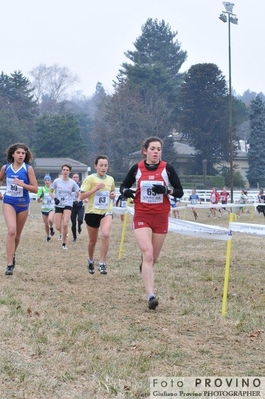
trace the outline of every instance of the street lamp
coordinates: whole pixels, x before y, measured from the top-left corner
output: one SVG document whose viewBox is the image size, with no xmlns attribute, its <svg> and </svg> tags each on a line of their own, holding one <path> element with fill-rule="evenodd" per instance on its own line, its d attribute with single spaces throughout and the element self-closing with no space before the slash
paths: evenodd
<svg viewBox="0 0 265 399">
<path fill-rule="evenodd" d="M 229 154 L 230 172 L 230 179 L 231 203 L 233 203 L 233 137 L 232 114 L 232 95 L 231 72 L 231 42 L 230 27 L 230 23 L 238 24 L 238 20 L 235 14 L 233 14 L 233 8 L 234 4 L 229 2 L 222 2 L 226 10 L 222 12 L 219 17 L 220 20 L 225 23 L 228 22 L 228 45 L 229 67 L 229 150 L 230 156 Z"/>
</svg>

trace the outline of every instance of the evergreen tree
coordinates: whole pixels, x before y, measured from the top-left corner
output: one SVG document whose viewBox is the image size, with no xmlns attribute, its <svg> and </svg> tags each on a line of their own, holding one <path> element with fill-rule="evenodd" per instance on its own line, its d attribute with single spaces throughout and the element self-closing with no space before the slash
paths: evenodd
<svg viewBox="0 0 265 399">
<path fill-rule="evenodd" d="M 158 136 L 162 139 L 166 138 L 172 130 L 171 117 L 172 110 L 163 98 L 150 94 L 153 98 L 154 102 L 148 101 L 144 103 L 141 98 L 140 94 L 126 84 L 122 84 L 116 92 L 111 96 L 107 96 L 101 104 L 96 113 L 91 133 L 93 147 L 96 152 L 107 152 L 110 159 L 111 171 L 116 176 L 120 173 L 124 174 L 127 171 L 130 164 L 130 154 L 140 149 L 140 145 L 147 136 Z M 173 151 L 173 144 L 169 149 Z"/>
<path fill-rule="evenodd" d="M 66 113 L 65 115 L 44 115 L 39 118 L 36 124 L 37 130 L 37 134 L 33 149 L 34 149 L 36 156 L 41 157 L 70 157 L 74 159 L 77 159 L 82 162 L 87 162 L 87 147 L 81 136 L 78 123 L 74 116 L 70 113 Z"/>
<path fill-rule="evenodd" d="M 144 71 L 145 67 L 158 66 L 163 66 L 164 70 L 168 72 L 169 76 L 177 83 L 179 76 L 179 71 L 188 54 L 181 49 L 179 42 L 176 40 L 177 32 L 173 32 L 169 26 L 163 19 L 160 23 L 157 19 L 153 21 L 150 17 L 142 28 L 142 34 L 136 41 L 134 44 L 136 51 L 127 51 L 125 54 L 132 64 L 124 63 L 123 66 L 124 70 L 122 74 L 125 74 L 129 78 L 134 68 L 137 68 L 139 72 L 139 79 L 141 80 L 141 71 Z"/>
<path fill-rule="evenodd" d="M 33 98 L 32 88 L 30 87 L 30 83 L 28 79 L 24 77 L 20 71 L 13 73 L 9 76 L 2 72 L 0 76 L 0 105 L 2 117 L 2 124 L 0 121 L 0 134 L 2 143 L 5 143 L 5 148 L 12 143 L 15 138 L 18 141 L 24 141 L 31 146 L 35 135 L 35 118 L 37 114 L 37 108 L 36 103 Z M 17 126 L 12 134 L 7 134 L 8 120 L 10 121 L 9 126 Z"/>
<path fill-rule="evenodd" d="M 23 74 L 19 71 L 11 74 L 11 76 L 6 75 L 2 72 L 0 76 L 0 96 L 2 108 L 8 109 L 12 108 L 16 114 L 19 120 L 28 120 L 37 115 L 37 108 L 36 103 L 33 98 L 33 90 L 30 86 L 30 81 L 22 75 Z"/>
<path fill-rule="evenodd" d="M 169 163 L 177 170 L 177 161 L 176 163 L 177 156 L 176 151 L 174 147 L 174 144 L 173 135 L 169 135 L 163 139 L 163 157 L 162 155 L 163 160 Z"/>
<path fill-rule="evenodd" d="M 207 174 L 213 174 L 218 173 L 213 166 L 224 159 L 229 160 L 228 96 L 225 78 L 215 64 L 198 64 L 193 66 L 188 70 L 181 88 L 179 102 L 180 112 L 179 116 L 180 130 L 183 135 L 196 150 L 196 154 L 193 163 L 191 163 L 189 173 L 196 174 L 203 174 L 203 160 L 207 158 Z"/>
<path fill-rule="evenodd" d="M 248 155 L 249 169 L 247 175 L 248 180 L 251 187 L 257 187 L 258 185 L 261 187 L 265 187 L 265 160 L 263 152 L 265 147 L 265 105 L 260 96 L 258 95 L 255 99 L 251 101 L 250 106 L 250 112 L 249 116 L 250 124 L 250 129 L 249 146 Z"/>
<path fill-rule="evenodd" d="M 140 93 L 144 104 L 148 101 L 154 102 L 153 98 L 150 93 L 161 96 L 172 106 L 176 101 L 178 89 L 182 76 L 179 71 L 187 56 L 186 52 L 181 50 L 180 44 L 176 38 L 178 32 L 173 32 L 169 26 L 164 20 L 159 22 L 150 18 L 142 28 L 142 35 L 138 37 L 134 44 L 136 51 L 127 51 L 125 54 L 131 63 L 122 63 L 122 69 L 118 77 L 119 83 L 125 82 Z"/>
<path fill-rule="evenodd" d="M 93 129 L 94 143 L 98 143 L 99 148 L 104 149 L 104 145 L 108 144 L 107 150 L 111 161 L 111 168 L 115 168 L 115 172 L 125 173 L 130 163 L 130 153 L 139 150 L 142 140 L 148 136 L 158 136 L 163 139 L 169 135 L 176 126 L 176 105 L 178 89 L 182 75 L 178 72 L 186 58 L 186 52 L 182 51 L 176 37 L 177 33 L 171 31 L 170 27 L 163 21 L 148 19 L 146 23 L 142 28 L 142 35 L 134 42 L 135 50 L 124 53 L 130 62 L 122 64 L 122 68 L 116 82 L 114 95 L 102 99 L 103 106 L 99 106 L 95 116 Z"/>
<path fill-rule="evenodd" d="M 20 129 L 20 124 L 18 119 L 12 109 L 6 110 L 1 108 L 1 99 L 0 102 L 0 150 L 1 148 L 0 155 L 0 166 L 6 163 L 6 156 L 4 152 L 9 145 L 16 142 L 25 141 L 21 136 Z"/>
</svg>

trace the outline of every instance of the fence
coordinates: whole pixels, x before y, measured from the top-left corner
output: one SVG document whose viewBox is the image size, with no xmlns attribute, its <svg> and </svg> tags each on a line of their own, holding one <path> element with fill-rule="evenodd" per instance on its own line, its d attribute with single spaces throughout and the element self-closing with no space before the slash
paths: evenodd
<svg viewBox="0 0 265 399">
<path fill-rule="evenodd" d="M 203 202 L 209 202 L 210 200 L 210 194 L 213 190 L 196 190 L 196 192 L 200 198 L 202 203 Z M 248 202 L 253 202 L 253 203 L 257 202 L 258 192 L 260 191 L 256 190 L 250 190 L 248 191 L 247 192 Z M 184 194 L 181 200 L 181 202 L 190 202 L 189 200 L 190 194 L 191 196 L 192 190 L 190 189 L 184 189 Z M 237 191 L 233 191 L 233 198 L 234 202 L 238 202 L 240 198 L 241 193 L 241 189 Z"/>
<path fill-rule="evenodd" d="M 196 190 L 196 191 L 199 196 L 201 200 L 201 202 L 209 202 L 210 200 L 210 196 L 211 190 Z M 251 190 L 247 192 L 248 200 L 248 202 L 253 202 L 253 203 L 257 202 L 258 190 Z M 181 202 L 185 202 L 190 203 L 189 198 L 192 192 L 192 189 L 184 189 L 184 194 L 181 200 Z M 241 191 L 235 191 L 233 192 L 234 202 L 238 202 L 240 197 Z M 37 194 L 32 193 L 28 194 L 30 195 L 31 200 L 36 200 L 37 196 Z M 116 188 L 115 190 L 116 196 L 116 200 L 119 195 L 119 188 Z M 6 188 L 7 187 L 3 186 L 0 189 L 3 195 L 4 193 Z"/>
<path fill-rule="evenodd" d="M 30 199 L 32 200 L 36 200 L 37 198 L 37 194 L 33 193 L 29 193 Z M 2 194 L 4 194 L 6 190 L 6 186 L 2 186 L 1 188 L 0 186 L 0 190 Z"/>
</svg>

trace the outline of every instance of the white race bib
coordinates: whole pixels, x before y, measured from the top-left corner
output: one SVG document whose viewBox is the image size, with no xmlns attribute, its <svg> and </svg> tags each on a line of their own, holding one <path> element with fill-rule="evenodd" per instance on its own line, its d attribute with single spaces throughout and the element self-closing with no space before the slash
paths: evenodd
<svg viewBox="0 0 265 399">
<path fill-rule="evenodd" d="M 107 209 L 109 205 L 110 196 L 110 192 L 108 191 L 97 191 L 94 196 L 94 202 L 93 207 L 96 209 Z"/>
<path fill-rule="evenodd" d="M 154 204 L 158 204 L 163 202 L 163 194 L 156 194 L 152 192 L 152 187 L 154 184 L 158 184 L 163 185 L 163 182 L 161 181 L 141 181 L 140 184 L 140 201 L 143 203 Z"/>
<path fill-rule="evenodd" d="M 23 187 L 19 186 L 14 183 L 14 179 L 12 178 L 7 178 L 6 181 L 6 193 L 8 196 L 15 197 L 23 197 Z"/>
</svg>

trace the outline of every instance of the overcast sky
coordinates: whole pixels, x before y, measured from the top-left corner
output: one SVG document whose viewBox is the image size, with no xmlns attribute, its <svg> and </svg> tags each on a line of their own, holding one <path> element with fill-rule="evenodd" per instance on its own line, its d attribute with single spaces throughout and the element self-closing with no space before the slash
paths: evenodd
<svg viewBox="0 0 265 399">
<path fill-rule="evenodd" d="M 163 20 L 168 23 L 172 31 L 178 31 L 177 38 L 183 50 L 187 51 L 188 57 L 181 70 L 186 71 L 192 65 L 199 63 L 216 63 L 228 80 L 228 24 L 223 23 L 218 17 L 224 9 L 222 1 L 216 0 L 72 0 L 20 0 L 6 1 L 2 0 L 1 5 L 0 44 L 0 70 L 9 75 L 16 70 L 21 70 L 23 74 L 29 77 L 29 71 L 41 64 L 48 66 L 55 64 L 69 68 L 71 72 L 78 75 L 80 82 L 72 89 L 81 91 L 88 97 L 94 93 L 97 82 L 101 82 L 108 93 L 112 93 L 112 81 L 116 79 L 120 66 L 126 59 L 124 52 L 134 49 L 133 43 L 141 34 L 141 28 L 149 18 Z M 232 82 L 233 89 L 240 95 L 247 90 L 265 93 L 265 59 L 264 28 L 265 0 L 235 0 L 233 11 L 238 19 L 238 25 L 231 24 Z"/>
</svg>

